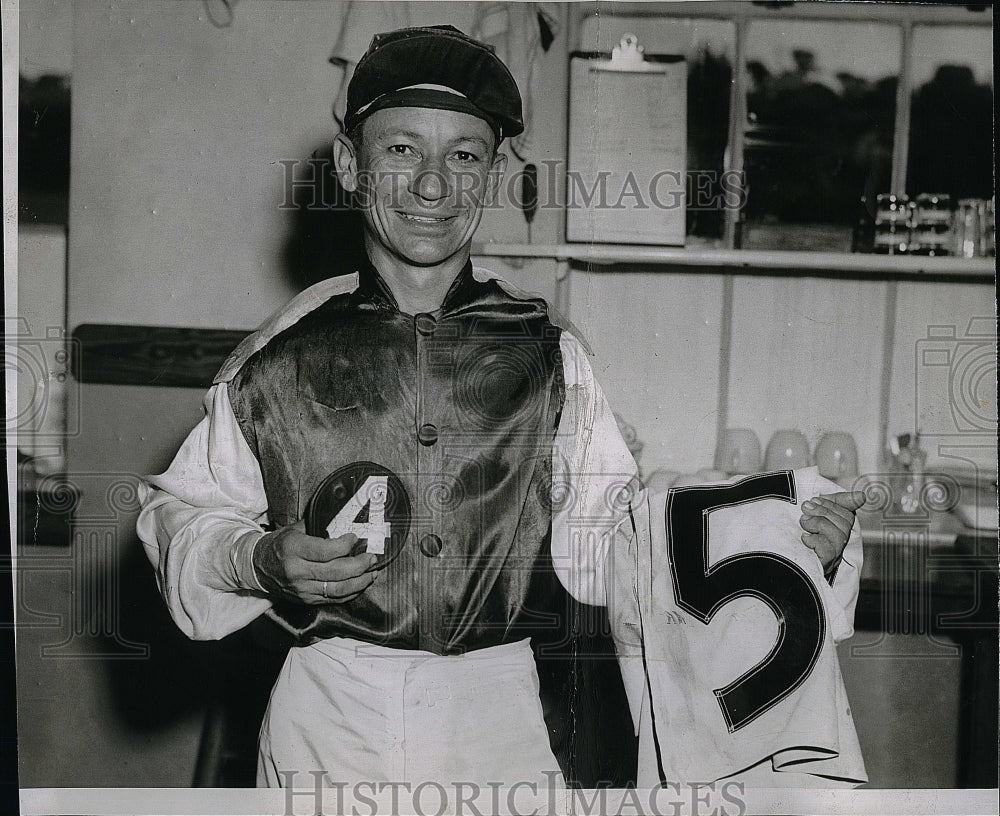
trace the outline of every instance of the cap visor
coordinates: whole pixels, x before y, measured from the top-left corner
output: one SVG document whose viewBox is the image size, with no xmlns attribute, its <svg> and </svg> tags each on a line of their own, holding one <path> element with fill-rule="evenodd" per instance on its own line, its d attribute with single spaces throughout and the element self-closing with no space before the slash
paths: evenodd
<svg viewBox="0 0 1000 816">
<path fill-rule="evenodd" d="M 446 91 L 426 88 L 411 88 L 396 91 L 385 95 L 377 99 L 361 113 L 356 116 L 356 120 L 348 128 L 361 121 L 377 111 L 397 107 L 417 107 L 462 112 L 483 120 L 499 139 L 500 129 L 499 124 L 464 96 Z"/>
</svg>

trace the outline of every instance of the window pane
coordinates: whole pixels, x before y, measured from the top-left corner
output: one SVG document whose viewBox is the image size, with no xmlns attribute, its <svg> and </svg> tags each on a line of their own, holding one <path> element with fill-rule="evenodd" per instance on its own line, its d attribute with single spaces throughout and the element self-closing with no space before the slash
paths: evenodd
<svg viewBox="0 0 1000 816">
<path fill-rule="evenodd" d="M 686 223 L 687 245 L 720 245 L 724 234 L 723 191 L 721 185 L 729 123 L 730 94 L 735 48 L 735 24 L 726 20 L 640 16 L 612 16 L 603 12 L 586 18 L 581 28 L 580 49 L 590 51 L 610 52 L 627 32 L 635 34 L 647 54 L 682 54 L 687 59 L 687 141 L 688 201 Z M 692 189 L 696 183 L 701 185 L 696 191 Z"/>
<path fill-rule="evenodd" d="M 743 247 L 850 251 L 853 225 L 857 222 L 862 197 L 890 190 L 896 95 L 901 57 L 901 31 L 896 25 L 847 22 L 768 20 L 748 24 L 746 55 L 748 120 L 746 124 L 744 162 L 748 189 L 742 239 Z"/>
<path fill-rule="evenodd" d="M 908 194 L 946 193 L 951 195 L 953 203 L 962 198 L 989 198 L 994 194 L 993 171 L 993 86 L 992 30 L 987 27 L 957 26 L 920 26 L 913 29 L 913 88 L 906 190 Z"/>
</svg>

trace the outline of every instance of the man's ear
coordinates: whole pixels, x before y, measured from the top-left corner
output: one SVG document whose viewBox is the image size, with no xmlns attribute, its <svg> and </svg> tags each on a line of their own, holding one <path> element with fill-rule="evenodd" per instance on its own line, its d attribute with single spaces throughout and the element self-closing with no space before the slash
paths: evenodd
<svg viewBox="0 0 1000 816">
<path fill-rule="evenodd" d="M 339 133 L 333 143 L 333 156 L 334 168 L 341 186 L 348 192 L 355 192 L 358 187 L 357 155 L 355 146 L 343 133 Z"/>
<path fill-rule="evenodd" d="M 502 182 L 504 177 L 508 162 L 508 155 L 497 151 L 490 169 L 487 181 L 486 198 L 486 203 L 491 204 L 495 203 L 497 196 L 501 189 Z"/>
</svg>

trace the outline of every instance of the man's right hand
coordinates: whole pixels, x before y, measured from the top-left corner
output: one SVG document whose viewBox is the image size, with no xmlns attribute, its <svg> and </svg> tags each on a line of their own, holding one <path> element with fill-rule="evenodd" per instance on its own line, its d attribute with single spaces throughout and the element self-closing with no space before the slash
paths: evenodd
<svg viewBox="0 0 1000 816">
<path fill-rule="evenodd" d="M 344 603 L 358 596 L 374 581 L 376 572 L 370 570 L 377 560 L 377 555 L 370 553 L 350 555 L 359 538 L 351 533 L 333 539 L 319 538 L 305 534 L 304 520 L 266 534 L 258 541 L 253 554 L 253 563 L 259 582 L 268 593 L 306 604 Z"/>
</svg>

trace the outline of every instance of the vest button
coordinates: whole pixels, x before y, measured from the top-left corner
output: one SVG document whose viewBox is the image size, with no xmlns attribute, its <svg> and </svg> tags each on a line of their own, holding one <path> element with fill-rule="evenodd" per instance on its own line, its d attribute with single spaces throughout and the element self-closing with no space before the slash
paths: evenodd
<svg viewBox="0 0 1000 816">
<path fill-rule="evenodd" d="M 417 435 L 418 440 L 422 445 L 427 446 L 434 445 L 438 439 L 438 429 L 433 423 L 425 423 L 418 428 Z"/>
<path fill-rule="evenodd" d="M 425 556 L 432 558 L 438 556 L 441 551 L 443 546 L 441 538 L 434 534 L 427 534 L 421 538 L 419 545 L 422 552 Z"/>
<path fill-rule="evenodd" d="M 432 335 L 436 325 L 436 320 L 431 314 L 425 313 L 420 313 L 415 316 L 415 328 L 420 335 L 427 336 Z"/>
</svg>

